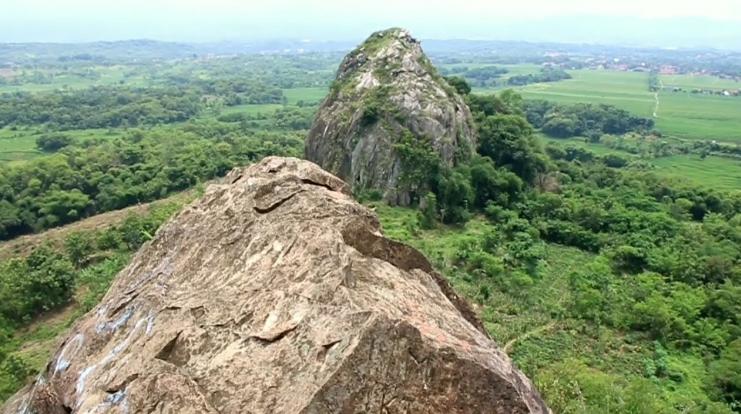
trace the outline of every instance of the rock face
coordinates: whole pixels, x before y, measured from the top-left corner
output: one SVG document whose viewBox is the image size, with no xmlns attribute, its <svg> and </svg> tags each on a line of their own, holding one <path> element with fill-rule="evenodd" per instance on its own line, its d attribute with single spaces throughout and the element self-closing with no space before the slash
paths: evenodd
<svg viewBox="0 0 741 414">
<path fill-rule="evenodd" d="M 375 213 L 353 201 L 345 183 L 306 160 L 270 157 L 253 166 L 231 172 L 224 184 L 212 185 L 201 200 L 187 207 L 158 232 L 118 276 L 102 303 L 77 323 L 38 379 L 6 404 L 1 413 L 253 413 L 545 413 L 549 412 L 529 381 L 494 344 L 464 301 L 460 300 L 418 251 L 383 237 Z"/>
<path fill-rule="evenodd" d="M 394 147 L 406 133 L 421 145 L 431 146 L 444 164 L 451 166 L 469 157 L 474 151 L 476 140 L 471 113 L 464 101 L 438 73 L 424 54 L 419 42 L 403 29 L 392 29 L 375 33 L 346 57 L 341 64 L 329 95 L 322 104 L 306 142 L 305 157 L 346 181 L 354 190 L 375 189 L 383 191 L 388 202 L 409 204 L 412 191 L 400 179 L 406 167 Z"/>
</svg>

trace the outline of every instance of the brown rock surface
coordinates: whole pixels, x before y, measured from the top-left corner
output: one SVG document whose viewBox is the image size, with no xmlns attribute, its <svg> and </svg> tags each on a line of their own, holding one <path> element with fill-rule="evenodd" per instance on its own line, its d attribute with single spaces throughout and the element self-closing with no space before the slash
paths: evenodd
<svg viewBox="0 0 741 414">
<path fill-rule="evenodd" d="M 155 239 L 140 250 L 129 266 L 120 273 L 101 304 L 79 321 L 36 382 L 8 401 L 1 413 L 370 413 L 544 413 L 549 412 L 531 384 L 489 338 L 470 309 L 431 268 L 426 259 L 416 250 L 382 237 L 376 215 L 350 198 L 346 183 L 304 160 L 270 157 L 253 166 L 231 172 L 224 184 L 212 185 L 202 199 L 186 208 L 159 231 Z"/>
</svg>

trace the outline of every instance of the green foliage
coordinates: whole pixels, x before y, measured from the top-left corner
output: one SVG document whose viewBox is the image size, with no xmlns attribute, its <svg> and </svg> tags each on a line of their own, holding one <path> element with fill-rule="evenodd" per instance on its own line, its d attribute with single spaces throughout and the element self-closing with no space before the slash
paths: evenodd
<svg viewBox="0 0 741 414">
<path fill-rule="evenodd" d="M 452 76 L 446 77 L 446 79 L 450 78 L 463 79 L 472 82 L 475 86 L 480 87 L 495 86 L 497 83 L 497 79 L 501 78 L 503 74 L 510 72 L 506 68 L 494 66 L 485 66 L 470 68 L 466 66 L 458 66 L 448 69 L 443 69 L 441 73 Z M 470 87 L 467 88 L 469 92 L 462 92 L 466 89 L 460 89 L 455 85 L 449 81 L 450 84 L 457 89 L 459 94 L 468 94 L 470 91 Z"/>
<path fill-rule="evenodd" d="M 546 170 L 546 160 L 541 156 L 539 145 L 532 134 L 533 130 L 524 118 L 516 115 L 494 115 L 485 117 L 479 128 L 479 145 L 478 152 L 482 155 L 491 158 L 497 166 L 508 168 L 527 182 L 532 182 L 537 174 Z"/>
<path fill-rule="evenodd" d="M 94 241 L 89 233 L 76 232 L 67 236 L 64 242 L 64 249 L 67 256 L 74 265 L 78 268 L 82 267 L 88 260 L 90 256 L 95 250 Z"/>
<path fill-rule="evenodd" d="M 741 339 L 737 339 L 730 343 L 727 348 L 723 350 L 719 359 L 711 363 L 709 369 L 710 376 L 717 391 L 724 400 L 737 409 L 741 408 Z"/>
<path fill-rule="evenodd" d="M 368 127 L 383 119 L 389 119 L 392 117 L 398 118 L 400 117 L 398 108 L 388 99 L 390 92 L 390 86 L 385 85 L 372 88 L 363 98 L 362 103 L 362 114 L 360 120 L 361 126 Z"/>
<path fill-rule="evenodd" d="M 510 90 L 506 90 L 498 95 L 484 95 L 470 94 L 465 96 L 467 104 L 479 122 L 486 117 L 498 114 L 513 115 L 522 115 L 522 98 L 517 94 Z"/>
<path fill-rule="evenodd" d="M 624 110 L 611 105 L 599 104 L 582 104 L 566 105 L 548 101 L 539 100 L 525 101 L 524 106 L 528 121 L 536 128 L 541 128 L 543 132 L 553 137 L 590 136 L 594 135 L 597 141 L 602 134 L 622 134 L 633 131 L 646 131 L 652 129 L 655 123 L 652 119 L 637 117 Z"/>
<path fill-rule="evenodd" d="M 84 268 L 78 275 L 76 279 L 76 285 L 79 290 L 85 289 L 85 295 L 80 299 L 80 304 L 85 311 L 89 310 L 98 304 L 107 291 L 117 273 L 128 263 L 129 256 L 125 253 L 116 255 L 97 264 Z"/>
<path fill-rule="evenodd" d="M 45 246 L 37 247 L 27 258 L 15 258 L 0 263 L 0 400 L 4 400 L 26 383 L 28 377 L 39 371 L 50 355 L 46 355 L 38 360 L 29 358 L 22 353 L 23 342 L 19 337 L 24 327 L 35 317 L 48 311 L 74 302 L 80 305 L 78 315 L 93 308 L 105 294 L 117 273 L 128 263 L 131 252 L 152 235 L 162 223 L 181 207 L 178 203 L 169 203 L 152 208 L 144 214 L 130 216 L 107 230 L 70 233 L 65 239 L 62 247 Z M 60 332 L 54 331 L 49 334 L 50 346 L 57 346 L 53 336 Z"/>
<path fill-rule="evenodd" d="M 524 183 L 516 174 L 504 169 L 497 169 L 491 159 L 487 157 L 476 158 L 472 161 L 470 170 L 472 187 L 475 189 L 475 206 L 479 208 L 485 208 L 488 203 L 493 201 L 498 205 L 505 206 L 509 206 L 518 201 L 522 194 L 524 187 Z"/>
<path fill-rule="evenodd" d="M 516 96 L 472 99 L 480 134 L 479 155 L 452 169 L 442 168 L 431 183 L 439 215 L 423 203 L 423 212 L 417 213 L 422 228 L 411 228 L 402 221 L 398 232 L 384 223 L 384 229 L 423 249 L 462 293 L 481 305 L 484 320 L 499 342 L 518 345 L 512 357 L 537 381 L 550 405 L 561 412 L 587 413 L 598 412 L 701 412 L 728 413 L 738 399 L 734 385 L 735 344 L 741 333 L 739 325 L 741 269 L 741 201 L 733 194 L 681 185 L 648 172 L 625 168 L 625 158 L 604 156 L 578 146 L 549 147 L 550 161 L 532 140 L 532 127 L 518 114 Z M 434 217 L 439 217 L 444 225 L 430 225 Z M 569 252 L 565 259 L 548 251 Z M 557 247 L 547 242 L 577 247 Z"/>
<path fill-rule="evenodd" d="M 519 86 L 535 83 L 548 82 L 554 82 L 567 79 L 571 79 L 571 76 L 561 68 L 549 66 L 540 69 L 539 73 L 534 74 L 518 75 L 510 77 L 507 81 L 508 85 Z"/>
<path fill-rule="evenodd" d="M 430 229 L 434 228 L 437 222 L 438 218 L 438 213 L 439 209 L 438 207 L 437 198 L 434 193 L 430 193 L 432 192 L 426 194 L 420 204 L 419 221 L 422 228 L 426 229 Z"/>
<path fill-rule="evenodd" d="M 14 393 L 19 388 L 18 384 L 24 383 L 26 379 L 32 372 L 24 360 L 14 355 L 10 355 L 4 358 L 0 358 L 0 401 L 3 401 Z"/>
<path fill-rule="evenodd" d="M 41 151 L 50 152 L 55 152 L 63 148 L 68 146 L 74 142 L 73 138 L 67 135 L 61 134 L 48 134 L 39 136 L 36 140 L 36 145 Z"/>
<path fill-rule="evenodd" d="M 68 259 L 48 247 L 42 247 L 35 250 L 31 255 L 24 259 L 15 259 L 0 265 L 0 316 L 10 321 L 24 321 L 44 311 L 50 310 L 67 302 L 73 293 L 74 281 L 74 267 Z"/>
<path fill-rule="evenodd" d="M 432 182 L 438 175 L 441 169 L 441 161 L 437 152 L 432 147 L 431 143 L 427 137 L 420 137 L 416 136 L 408 130 L 404 130 L 394 145 L 394 149 L 399 156 L 402 166 L 402 170 L 399 180 L 399 184 L 405 190 L 410 192 L 415 200 L 419 196 L 421 192 L 429 189 Z"/>
<path fill-rule="evenodd" d="M 47 124 L 52 128 L 62 130 L 149 125 L 184 121 L 201 111 L 200 95 L 194 89 L 172 88 L 152 88 L 144 90 L 133 91 L 110 87 L 95 87 L 86 90 L 78 91 L 63 91 L 40 94 L 17 93 L 0 95 L 0 127 L 11 125 Z"/>
<path fill-rule="evenodd" d="M 464 78 L 454 76 L 452 77 L 446 77 L 445 79 L 447 83 L 455 89 L 458 94 L 463 95 L 467 95 L 471 93 L 471 88 Z"/>
<path fill-rule="evenodd" d="M 470 183 L 470 179 L 463 168 L 453 170 L 444 170 L 439 177 L 436 187 L 436 191 L 441 219 L 443 223 L 462 223 L 467 221 L 470 217 L 469 206 L 473 203 L 474 197 L 474 191 Z"/>
<path fill-rule="evenodd" d="M 0 175 L 0 238 L 9 238 L 20 234 L 46 229 L 75 221 L 90 215 L 160 198 L 174 192 L 189 188 L 204 180 L 223 175 L 233 167 L 270 155 L 298 155 L 303 147 L 303 141 L 295 135 L 283 134 L 251 133 L 236 125 L 226 125 L 207 122 L 195 122 L 184 125 L 180 131 L 133 131 L 121 138 L 71 145 L 62 152 L 5 170 Z"/>
<path fill-rule="evenodd" d="M 611 375 L 591 368 L 579 361 L 571 359 L 558 363 L 536 376 L 536 384 L 547 400 L 554 412 L 563 413 L 585 414 L 590 413 L 620 413 L 645 414 L 670 413 L 674 412 L 662 399 L 661 391 L 655 383 L 640 378 Z"/>
</svg>

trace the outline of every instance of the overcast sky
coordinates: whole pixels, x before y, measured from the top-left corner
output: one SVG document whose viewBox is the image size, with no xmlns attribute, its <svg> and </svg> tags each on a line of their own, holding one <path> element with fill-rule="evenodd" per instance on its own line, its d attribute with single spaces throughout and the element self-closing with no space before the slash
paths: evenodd
<svg viewBox="0 0 741 414">
<path fill-rule="evenodd" d="M 654 19 L 661 18 L 663 23 L 676 22 L 654 35 L 670 41 L 674 36 L 672 29 L 689 38 L 724 38 L 727 43 L 741 37 L 741 0 L 480 0 L 378 0 L 366 1 L 344 0 L 0 0 L 0 42 L 49 41 L 67 42 L 140 38 L 188 41 L 248 40 L 274 38 L 296 38 L 320 40 L 357 40 L 375 30 L 395 26 L 407 27 L 419 38 L 474 38 L 512 40 L 598 41 L 631 42 L 631 36 L 638 40 L 644 35 L 634 31 L 648 28 L 626 27 L 629 18 L 633 25 L 650 26 Z M 600 24 L 589 26 L 590 19 Z M 610 19 L 616 22 L 615 27 L 609 24 Z"/>
</svg>

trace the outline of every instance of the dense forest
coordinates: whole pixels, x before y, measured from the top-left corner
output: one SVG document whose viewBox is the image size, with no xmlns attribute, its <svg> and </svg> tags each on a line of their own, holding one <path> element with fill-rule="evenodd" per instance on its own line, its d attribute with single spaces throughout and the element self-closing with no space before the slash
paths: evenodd
<svg viewBox="0 0 741 414">
<path fill-rule="evenodd" d="M 14 168 L 0 170 L 0 239 L 62 225 L 91 215 L 161 198 L 171 193 L 189 188 L 198 183 L 223 175 L 233 167 L 276 154 L 299 156 L 304 145 L 300 136 L 286 131 L 281 133 L 257 132 L 240 123 L 233 124 L 194 122 L 175 129 L 153 130 L 134 130 L 119 138 L 68 145 L 55 154 Z"/>
</svg>

